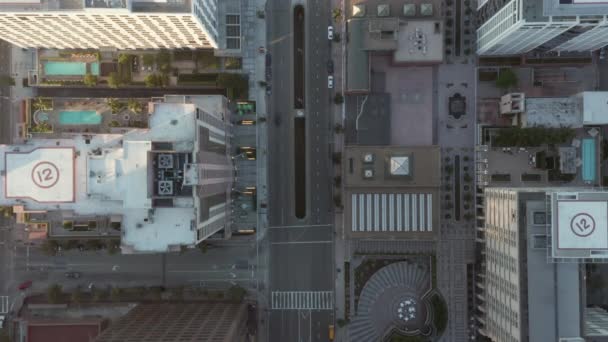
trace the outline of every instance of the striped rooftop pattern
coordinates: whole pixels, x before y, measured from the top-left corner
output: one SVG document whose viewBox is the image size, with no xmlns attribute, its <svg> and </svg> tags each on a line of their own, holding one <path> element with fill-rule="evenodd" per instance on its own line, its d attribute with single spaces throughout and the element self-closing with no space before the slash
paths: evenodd
<svg viewBox="0 0 608 342">
<path fill-rule="evenodd" d="M 379 194 L 361 193 L 356 193 L 351 195 L 351 230 L 354 232 L 432 232 L 432 209 L 433 205 L 432 194 L 428 193 L 424 194 L 402 193 L 391 194 L 383 193 Z"/>
</svg>

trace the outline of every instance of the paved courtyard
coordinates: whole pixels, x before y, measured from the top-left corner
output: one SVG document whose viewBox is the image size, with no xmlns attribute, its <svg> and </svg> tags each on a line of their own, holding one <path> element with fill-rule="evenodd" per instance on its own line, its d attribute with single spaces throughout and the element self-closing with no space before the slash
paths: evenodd
<svg viewBox="0 0 608 342">
<path fill-rule="evenodd" d="M 383 73 L 385 81 L 384 90 L 391 94 L 390 104 L 391 110 L 391 144 L 395 145 L 414 146 L 432 145 L 433 136 L 433 67 L 391 67 L 389 56 L 375 56 L 371 58 L 372 73 Z"/>
</svg>

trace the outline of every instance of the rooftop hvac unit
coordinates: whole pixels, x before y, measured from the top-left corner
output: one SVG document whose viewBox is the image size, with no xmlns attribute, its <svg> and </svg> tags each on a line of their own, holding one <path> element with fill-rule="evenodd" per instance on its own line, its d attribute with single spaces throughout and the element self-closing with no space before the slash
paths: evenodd
<svg viewBox="0 0 608 342">
<path fill-rule="evenodd" d="M 374 154 L 370 153 L 368 153 L 363 156 L 363 162 L 366 163 L 373 163 L 374 161 Z"/>
<path fill-rule="evenodd" d="M 158 167 L 161 168 L 167 169 L 169 168 L 173 168 L 174 162 L 173 155 L 169 154 L 159 154 L 158 157 Z"/>
<path fill-rule="evenodd" d="M 171 181 L 164 180 L 158 182 L 158 194 L 167 196 L 168 195 L 173 195 L 173 182 Z"/>
<path fill-rule="evenodd" d="M 373 170 L 371 169 L 365 169 L 364 172 L 363 176 L 365 179 L 369 179 L 373 178 L 374 174 Z"/>
</svg>

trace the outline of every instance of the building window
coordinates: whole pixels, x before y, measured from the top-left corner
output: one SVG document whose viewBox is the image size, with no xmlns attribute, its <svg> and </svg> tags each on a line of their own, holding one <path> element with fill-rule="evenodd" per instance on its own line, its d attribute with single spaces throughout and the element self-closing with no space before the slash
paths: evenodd
<svg viewBox="0 0 608 342">
<path fill-rule="evenodd" d="M 240 49 L 241 47 L 240 15 L 230 14 L 232 15 L 226 15 L 226 49 Z"/>
<path fill-rule="evenodd" d="M 538 225 L 545 225 L 547 221 L 546 220 L 546 216 L 545 212 L 534 212 L 533 215 L 533 224 Z"/>
</svg>

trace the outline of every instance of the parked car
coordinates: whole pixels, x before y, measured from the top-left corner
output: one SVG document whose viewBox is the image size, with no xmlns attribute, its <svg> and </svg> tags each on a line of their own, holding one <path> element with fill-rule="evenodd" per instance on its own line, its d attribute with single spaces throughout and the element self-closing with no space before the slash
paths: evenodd
<svg viewBox="0 0 608 342">
<path fill-rule="evenodd" d="M 237 121 L 237 125 L 244 125 L 246 126 L 251 125 L 255 125 L 255 120 L 248 119 L 245 119 Z"/>
<path fill-rule="evenodd" d="M 333 26 L 328 26 L 328 40 L 333 40 L 334 36 L 334 33 Z"/>
<path fill-rule="evenodd" d="M 81 273 L 80 272 L 72 271 L 68 271 L 70 272 L 65 272 L 65 276 L 66 278 L 77 279 L 81 277 Z"/>
<path fill-rule="evenodd" d="M 331 89 L 333 88 L 334 84 L 334 80 L 332 75 L 329 75 L 328 78 L 328 88 Z"/>
<path fill-rule="evenodd" d="M 327 71 L 329 74 L 333 74 L 334 72 L 334 65 L 333 60 L 328 60 L 327 65 Z"/>
<path fill-rule="evenodd" d="M 31 280 L 27 280 L 19 285 L 18 288 L 19 290 L 23 290 L 27 289 L 32 286 L 32 282 Z"/>
</svg>

